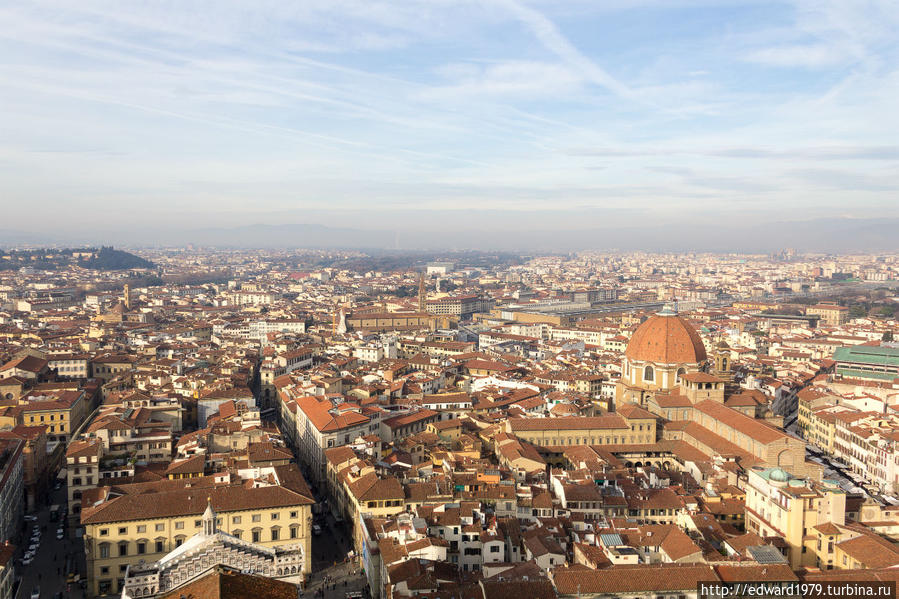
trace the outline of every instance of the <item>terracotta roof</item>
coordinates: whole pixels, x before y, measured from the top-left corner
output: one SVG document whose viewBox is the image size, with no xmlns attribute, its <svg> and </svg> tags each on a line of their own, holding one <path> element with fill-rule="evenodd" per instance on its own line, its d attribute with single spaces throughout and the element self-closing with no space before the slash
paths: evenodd
<svg viewBox="0 0 899 599">
<path fill-rule="evenodd" d="M 894 544 L 874 534 L 865 534 L 852 539 L 838 543 L 837 546 L 845 553 L 862 564 L 866 568 L 876 568 L 893 567 L 899 565 L 899 548 Z"/>
<path fill-rule="evenodd" d="M 664 364 L 698 363 L 707 359 L 705 347 L 697 331 L 682 317 L 675 315 L 654 315 L 640 325 L 631 337 L 625 353 L 626 357 L 632 361 L 646 361 Z"/>
<path fill-rule="evenodd" d="M 297 585 L 267 577 L 241 573 L 220 568 L 216 568 L 203 576 L 184 585 L 178 587 L 160 596 L 160 599 L 178 598 L 183 599 L 244 599 L 248 597 L 265 597 L 271 599 L 297 599 Z"/>
<path fill-rule="evenodd" d="M 283 485 L 249 488 L 243 485 L 211 485 L 203 478 L 184 479 L 180 481 L 164 481 L 117 486 L 93 490 L 104 501 L 82 508 L 82 524 L 88 524 L 199 515 L 205 511 L 208 497 L 217 512 L 225 512 L 305 505 L 315 503 L 299 471 L 290 472 L 290 466 L 275 468 Z M 87 493 L 83 504 L 88 505 Z"/>
<path fill-rule="evenodd" d="M 0 371 L 4 371 L 12 369 L 17 369 L 35 373 L 39 372 L 48 365 L 48 361 L 31 355 L 27 355 L 10 361 L 0 367 Z"/>
<path fill-rule="evenodd" d="M 696 404 L 694 408 L 737 431 L 742 432 L 760 443 L 768 444 L 790 438 L 787 434 L 748 416 L 712 400 L 705 400 Z"/>
<path fill-rule="evenodd" d="M 520 431 L 568 430 L 613 429 L 630 429 L 622 417 L 614 413 L 601 416 L 593 417 L 569 417 L 547 418 L 513 418 L 508 420 L 509 428 L 512 433 Z"/>
<path fill-rule="evenodd" d="M 660 564 L 628 566 L 619 565 L 601 570 L 594 570 L 587 568 L 557 568 L 551 573 L 557 590 L 560 594 L 575 595 L 579 593 L 588 594 L 612 594 L 654 592 L 695 591 L 698 581 L 715 581 L 719 579 L 710 565 L 678 565 Z"/>
</svg>

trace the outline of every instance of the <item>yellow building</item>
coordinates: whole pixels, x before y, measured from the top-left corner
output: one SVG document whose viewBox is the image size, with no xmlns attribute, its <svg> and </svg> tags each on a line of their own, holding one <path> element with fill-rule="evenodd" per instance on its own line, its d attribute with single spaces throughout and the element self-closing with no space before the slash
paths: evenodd
<svg viewBox="0 0 899 599">
<path fill-rule="evenodd" d="M 746 530 L 764 537 L 772 536 L 783 538 L 788 547 L 787 556 L 790 566 L 794 569 L 805 566 L 816 566 L 816 537 L 810 533 L 818 524 L 831 523 L 842 526 L 845 522 L 846 496 L 836 483 L 815 483 L 809 480 L 796 478 L 782 468 L 749 469 L 746 490 Z"/>
<path fill-rule="evenodd" d="M 81 425 L 87 415 L 87 402 L 84 391 L 65 390 L 60 392 L 55 392 L 39 398 L 34 395 L 39 392 L 34 392 L 19 401 L 22 409 L 21 423 L 30 426 L 38 426 L 43 425 L 47 427 L 47 435 L 49 443 L 67 443 L 73 431 Z"/>
<path fill-rule="evenodd" d="M 534 445 L 540 446 L 583 445 L 649 444 L 656 442 L 656 419 L 644 410 L 635 406 L 639 411 L 634 410 L 631 417 L 625 417 L 624 413 L 607 414 L 593 417 L 525 418 L 511 418 L 506 421 L 506 431 Z"/>
<path fill-rule="evenodd" d="M 848 322 L 849 308 L 832 304 L 817 304 L 806 309 L 806 315 L 819 316 L 826 324 L 836 326 L 844 324 Z"/>
<path fill-rule="evenodd" d="M 459 439 L 462 433 L 462 420 L 458 418 L 452 418 L 452 419 L 434 422 L 429 423 L 426 428 L 427 431 L 435 434 L 443 440 L 451 441 L 455 441 Z"/>
<path fill-rule="evenodd" d="M 84 493 L 81 522 L 85 529 L 84 546 L 87 562 L 88 594 L 121 593 L 127 566 L 141 561 L 150 562 L 158 560 L 202 530 L 202 515 L 209 504 L 217 512 L 219 530 L 239 538 L 265 546 L 302 544 L 305 552 L 304 573 L 309 574 L 311 567 L 311 533 L 313 497 L 295 464 L 273 468 L 271 474 L 278 483 L 249 487 L 244 484 L 217 483 L 210 477 L 131 484 L 93 489 Z"/>
</svg>

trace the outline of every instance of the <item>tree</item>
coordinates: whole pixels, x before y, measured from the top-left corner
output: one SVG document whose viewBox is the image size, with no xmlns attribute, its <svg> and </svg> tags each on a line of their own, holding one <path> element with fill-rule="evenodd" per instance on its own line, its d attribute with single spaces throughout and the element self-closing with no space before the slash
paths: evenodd
<svg viewBox="0 0 899 599">
<path fill-rule="evenodd" d="M 887 342 L 892 342 L 894 339 L 894 335 L 892 330 L 888 330 L 883 333 L 882 337 L 882 341 Z"/>
</svg>

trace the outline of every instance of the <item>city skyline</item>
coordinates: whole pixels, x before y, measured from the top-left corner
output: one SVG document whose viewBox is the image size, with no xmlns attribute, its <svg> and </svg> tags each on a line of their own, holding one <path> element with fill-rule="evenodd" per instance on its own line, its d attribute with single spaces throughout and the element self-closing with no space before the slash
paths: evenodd
<svg viewBox="0 0 899 599">
<path fill-rule="evenodd" d="M 91 226 L 93 232 L 219 228 L 255 224 L 310 223 L 365 230 L 447 225 L 463 231 L 521 228 L 556 230 L 719 223 L 726 220 L 749 224 L 899 216 L 895 202 L 898 122 L 891 102 L 899 88 L 895 2 L 772 3 L 728 2 L 559 3 L 502 1 L 492 2 L 323 2 L 245 7 L 238 3 L 128 5 L 40 2 L 0 8 L 6 27 L 0 35 L 0 191 L 8 220 L 27 233 Z"/>
</svg>

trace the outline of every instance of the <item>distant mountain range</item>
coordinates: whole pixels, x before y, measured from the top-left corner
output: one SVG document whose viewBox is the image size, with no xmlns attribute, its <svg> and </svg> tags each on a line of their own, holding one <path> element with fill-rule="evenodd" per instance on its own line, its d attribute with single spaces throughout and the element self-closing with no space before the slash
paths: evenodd
<svg viewBox="0 0 899 599">
<path fill-rule="evenodd" d="M 256 224 L 230 228 L 181 229 L 96 232 L 80 232 L 81 238 L 29 233 L 0 231 L 0 245 L 98 243 L 131 246 L 196 246 L 230 248 L 280 248 L 444 250 L 451 249 L 497 250 L 525 252 L 563 252 L 594 249 L 599 250 L 682 252 L 775 252 L 787 247 L 807 252 L 839 253 L 881 251 L 899 251 L 899 219 L 867 219 L 829 218 L 801 221 L 788 221 L 745 225 L 735 221 L 712 226 L 703 224 L 679 224 L 562 230 L 526 229 L 480 231 L 451 229 L 436 230 L 405 227 L 400 231 L 335 227 L 313 224 Z"/>
</svg>

